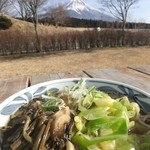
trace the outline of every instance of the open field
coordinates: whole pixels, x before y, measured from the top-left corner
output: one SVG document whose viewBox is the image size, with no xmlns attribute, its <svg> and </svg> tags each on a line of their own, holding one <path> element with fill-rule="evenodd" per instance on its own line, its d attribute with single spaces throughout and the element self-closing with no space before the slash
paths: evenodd
<svg viewBox="0 0 150 150">
<path fill-rule="evenodd" d="M 39 24 L 38 26 L 38 30 L 40 34 L 53 33 L 51 34 L 69 31 L 79 31 L 90 30 L 93 28 L 79 28 L 63 27 L 56 27 L 52 25 L 47 25 Z M 13 24 L 11 28 L 7 30 L 13 31 L 17 31 L 15 30 L 22 32 L 22 31 L 25 32 L 29 31 L 29 28 L 31 32 L 34 32 L 34 27 L 33 23 L 29 22 L 28 22 L 21 20 L 16 19 L 9 16 L 6 17 L 10 18 Z"/>
<path fill-rule="evenodd" d="M 52 54 L 40 56 L 28 57 L 29 56 L 15 59 L 1 58 L 0 59 L 0 79 L 9 78 L 19 76 L 32 75 L 37 74 L 52 73 L 68 71 L 79 70 L 92 69 L 96 68 L 121 67 L 126 67 L 132 65 L 145 65 L 149 64 L 150 66 L 150 47 L 138 47 L 134 48 L 105 48 L 100 50 L 100 49 L 89 51 L 78 51 L 78 50 L 62 52 L 62 51 Z M 7 31 L 17 31 L 25 32 L 29 31 L 33 32 L 34 31 L 33 26 L 33 24 L 28 22 L 22 21 L 12 18 L 11 19 L 14 25 Z M 51 34 L 62 32 L 68 30 L 77 30 L 81 31 L 86 30 L 81 28 L 79 29 L 68 28 L 49 26 L 39 25 L 39 32 L 42 34 L 53 33 Z"/>
<path fill-rule="evenodd" d="M 0 59 L 0 77 L 1 79 L 14 77 L 17 76 L 33 75 L 37 74 L 65 72 L 66 71 L 81 70 L 98 68 L 119 67 L 126 67 L 132 65 L 150 65 L 150 48 L 148 47 L 140 47 L 136 48 L 106 48 L 102 50 L 84 51 L 73 51 L 61 52 L 54 54 L 46 55 L 42 56 L 26 57 L 15 59 Z"/>
</svg>

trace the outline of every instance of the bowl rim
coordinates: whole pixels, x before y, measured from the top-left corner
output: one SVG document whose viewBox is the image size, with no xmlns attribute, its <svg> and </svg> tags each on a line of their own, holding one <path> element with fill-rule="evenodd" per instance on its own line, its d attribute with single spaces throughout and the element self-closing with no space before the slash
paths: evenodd
<svg viewBox="0 0 150 150">
<path fill-rule="evenodd" d="M 117 85 L 121 85 L 128 88 L 132 89 L 140 93 L 145 95 L 146 96 L 150 98 L 150 93 L 147 92 L 135 86 L 131 85 L 128 84 L 123 82 L 112 80 L 107 79 L 95 78 L 91 78 L 81 77 L 83 78 L 79 77 L 81 78 L 77 77 L 79 78 L 71 78 L 57 79 L 44 82 L 38 83 L 34 85 L 32 85 L 29 87 L 27 87 L 13 94 L 4 100 L 2 100 L 4 101 L 0 103 L 0 110 L 8 103 L 13 99 L 18 96 L 23 94 L 31 90 L 33 90 L 43 86 L 49 86 L 47 85 L 58 83 L 63 81 L 64 82 L 78 81 L 82 79 L 90 81 L 95 81 L 104 82 Z"/>
</svg>

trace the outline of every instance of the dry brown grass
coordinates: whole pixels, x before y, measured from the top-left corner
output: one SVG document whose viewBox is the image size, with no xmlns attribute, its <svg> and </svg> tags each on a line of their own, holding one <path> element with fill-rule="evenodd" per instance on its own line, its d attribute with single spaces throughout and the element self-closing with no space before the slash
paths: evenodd
<svg viewBox="0 0 150 150">
<path fill-rule="evenodd" d="M 60 52 L 60 53 L 42 56 L 27 57 L 16 59 L 6 59 L 0 60 L 0 78 L 2 79 L 17 76 L 31 75 L 49 73 L 55 73 L 69 71 L 78 70 L 82 70 L 99 68 L 103 68 L 114 67 L 112 68 L 121 67 L 125 67 L 133 65 L 150 65 L 150 51 L 149 47 L 139 47 L 137 48 L 113 48 L 109 49 L 109 48 L 101 50 L 86 51 L 82 52 L 78 51 L 74 52 Z"/>
<path fill-rule="evenodd" d="M 48 25 L 38 24 L 38 30 L 40 35 L 44 34 L 42 35 L 44 35 L 48 33 L 48 34 L 52 34 L 65 32 L 70 31 L 82 31 L 80 32 L 87 30 L 92 30 L 92 28 L 85 28 L 79 27 L 81 28 L 64 27 L 56 27 L 52 25 Z M 29 22 L 28 22 L 21 20 L 16 19 L 9 16 L 6 17 L 10 18 L 13 24 L 11 28 L 7 30 L 21 32 L 31 33 L 29 32 L 34 32 L 34 27 L 33 23 Z"/>
<path fill-rule="evenodd" d="M 55 34 L 53 33 L 58 33 L 72 30 L 74 31 L 78 30 L 76 31 L 80 31 L 89 30 L 86 28 L 76 28 L 66 27 L 68 28 L 64 27 L 59 27 L 55 28 L 57 27 L 50 25 L 46 25 L 40 24 L 39 23 L 38 28 L 40 34 L 52 33 Z M 8 16 L 6 17 L 10 18 L 13 24 L 13 26 L 8 30 L 12 30 L 10 31 L 15 30 L 15 31 L 17 30 L 25 32 L 30 30 L 32 33 L 34 30 L 34 28 L 33 23 L 28 22 L 21 20 L 19 20 Z"/>
<path fill-rule="evenodd" d="M 102 50 L 84 51 L 60 52 L 55 54 L 40 56 L 31 57 L 27 57 L 16 59 L 0 59 L 0 77 L 1 79 L 8 78 L 16 76 L 21 76 L 38 74 L 49 73 L 54 73 L 67 71 L 80 70 L 92 69 L 96 68 L 117 67 L 126 67 L 132 65 L 150 65 L 150 51 L 149 47 L 139 47 L 137 48 L 107 48 Z M 29 30 L 33 32 L 33 24 L 31 23 L 26 22 L 11 18 L 13 25 L 9 30 L 19 30 L 24 32 L 25 31 Z M 72 28 L 61 28 L 63 27 L 56 28 L 53 26 L 49 26 L 39 25 L 39 31 L 42 33 L 51 33 L 60 32 L 68 30 L 72 30 Z M 73 29 L 76 30 L 84 30 L 82 29 Z"/>
<path fill-rule="evenodd" d="M 8 30 L 17 30 L 22 31 L 26 32 L 24 31 L 29 31 L 29 29 L 32 33 L 34 30 L 34 28 L 33 23 L 28 22 L 12 18 L 11 19 L 11 20 L 13 24 L 13 26 Z M 56 26 L 48 26 L 40 24 L 39 23 L 38 28 L 40 33 L 44 33 L 44 34 L 48 32 L 48 33 L 53 32 L 53 33 L 63 31 L 66 29 L 64 28 L 60 28 L 62 27 L 58 28 L 54 27 Z"/>
</svg>

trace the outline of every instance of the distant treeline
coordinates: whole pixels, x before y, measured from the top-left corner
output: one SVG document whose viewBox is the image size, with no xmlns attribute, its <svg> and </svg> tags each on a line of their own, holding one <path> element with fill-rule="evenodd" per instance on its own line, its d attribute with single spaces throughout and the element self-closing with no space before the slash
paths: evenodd
<svg viewBox="0 0 150 150">
<path fill-rule="evenodd" d="M 42 18 L 44 19 L 39 19 L 39 22 L 44 24 L 55 25 L 56 25 L 56 24 L 60 26 L 73 27 L 93 27 L 110 28 L 118 28 L 118 29 L 122 27 L 122 23 L 117 21 L 112 22 L 100 20 L 90 20 L 84 19 L 70 18 L 66 18 L 62 21 L 61 19 L 60 23 L 58 19 L 56 23 L 56 20 L 52 18 Z M 129 29 L 150 29 L 150 24 L 146 23 L 139 23 L 131 22 L 127 22 L 126 24 L 126 28 Z"/>
<path fill-rule="evenodd" d="M 107 29 L 99 31 L 94 30 L 78 31 L 70 31 L 59 33 L 47 33 L 40 35 L 41 47 L 43 53 L 46 53 L 69 50 L 75 51 L 73 50 L 87 50 L 98 49 L 100 50 L 105 47 L 120 47 L 124 46 L 128 47 L 139 46 L 149 46 L 150 44 L 150 30 L 143 30 L 129 31 L 125 31 L 123 35 L 121 30 L 105 30 Z M 39 52 L 36 50 L 37 42 L 35 39 L 35 35 L 33 33 L 29 32 L 29 30 L 25 32 L 16 31 L 4 30 L 0 30 L 0 55 L 18 55 L 35 53 Z"/>
</svg>

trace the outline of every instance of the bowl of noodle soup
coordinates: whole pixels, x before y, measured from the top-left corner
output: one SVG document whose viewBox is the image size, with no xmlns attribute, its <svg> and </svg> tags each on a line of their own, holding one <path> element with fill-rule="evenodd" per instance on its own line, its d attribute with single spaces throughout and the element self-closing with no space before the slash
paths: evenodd
<svg viewBox="0 0 150 150">
<path fill-rule="evenodd" d="M 129 150 L 145 150 L 150 148 L 149 142 L 150 138 L 150 94 L 140 89 L 124 83 L 114 81 L 95 78 L 70 78 L 66 79 L 62 79 L 45 82 L 24 89 L 11 96 L 4 101 L 0 105 L 0 149 L 5 150 L 14 149 L 18 150 L 23 149 L 36 149 L 34 150 L 43 149 L 70 150 L 74 149 L 81 150 L 106 150 L 110 149 L 113 150 L 117 149 L 122 150 L 124 149 Z"/>
</svg>

